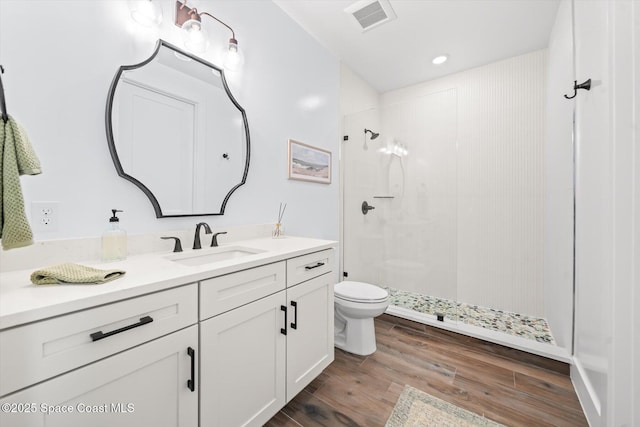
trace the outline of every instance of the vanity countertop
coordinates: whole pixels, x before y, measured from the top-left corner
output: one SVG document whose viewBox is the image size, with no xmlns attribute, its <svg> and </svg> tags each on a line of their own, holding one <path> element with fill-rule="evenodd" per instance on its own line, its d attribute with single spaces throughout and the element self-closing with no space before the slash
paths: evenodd
<svg viewBox="0 0 640 427">
<path fill-rule="evenodd" d="M 236 242 L 228 245 L 220 245 L 221 250 L 226 246 L 254 248 L 265 252 L 248 255 L 244 257 L 195 266 L 187 266 L 170 260 L 171 253 L 153 253 L 133 256 L 123 261 L 106 263 L 96 262 L 81 262 L 81 264 L 103 269 L 121 269 L 127 271 L 123 277 L 103 284 L 75 284 L 33 285 L 30 280 L 30 274 L 37 269 L 12 271 L 0 274 L 0 330 L 60 315 L 191 283 L 241 270 L 279 261 L 313 252 L 335 247 L 338 242 L 325 240 L 288 236 L 281 239 L 263 238 Z M 207 253 L 207 248 L 200 251 L 186 251 L 181 254 L 192 253 L 196 255 Z"/>
</svg>

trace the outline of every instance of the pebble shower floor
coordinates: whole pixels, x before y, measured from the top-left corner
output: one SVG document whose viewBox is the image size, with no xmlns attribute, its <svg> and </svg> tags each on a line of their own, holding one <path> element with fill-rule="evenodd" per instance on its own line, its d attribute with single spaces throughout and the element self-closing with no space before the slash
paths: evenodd
<svg viewBox="0 0 640 427">
<path fill-rule="evenodd" d="M 410 309 L 421 313 L 433 315 L 437 313 L 444 314 L 445 318 L 456 321 L 533 340 L 544 343 L 556 344 L 545 319 L 528 316 L 464 303 L 460 303 L 445 299 L 404 291 L 389 287 L 385 287 L 390 293 L 390 304 L 399 307 Z"/>
</svg>

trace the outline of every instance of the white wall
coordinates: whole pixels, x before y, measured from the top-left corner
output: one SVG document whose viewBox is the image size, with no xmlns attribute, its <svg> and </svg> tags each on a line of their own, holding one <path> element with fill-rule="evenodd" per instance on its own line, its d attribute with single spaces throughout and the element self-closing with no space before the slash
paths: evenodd
<svg viewBox="0 0 640 427">
<path fill-rule="evenodd" d="M 582 91 L 576 99 L 576 133 L 577 155 L 576 206 L 576 305 L 574 366 L 571 375 L 591 426 L 632 426 L 640 423 L 640 384 L 638 372 L 640 368 L 638 309 L 640 250 L 640 201 L 639 110 L 640 100 L 638 63 L 640 36 L 640 4 L 631 0 L 612 2 L 602 0 L 593 2 L 574 1 L 576 76 L 579 81 L 591 78 L 594 85 L 589 92 Z"/>
<path fill-rule="evenodd" d="M 610 353 L 611 331 L 611 286 L 613 254 L 612 225 L 613 148 L 610 138 L 610 121 L 609 98 L 612 84 L 608 69 L 607 4 L 603 1 L 588 2 L 574 2 L 576 77 L 581 82 L 590 77 L 595 84 L 590 92 L 581 91 L 576 100 L 576 282 L 575 346 L 574 351 L 577 368 L 581 373 L 592 403 L 585 408 L 591 423 L 596 426 L 606 424 L 607 395 L 609 376 L 608 358 Z"/>
<path fill-rule="evenodd" d="M 345 116 L 371 109 L 379 107 L 379 93 L 374 89 L 356 73 L 343 63 L 341 63 L 340 70 L 340 94 L 341 116 Z"/>
<path fill-rule="evenodd" d="M 635 232 L 631 237 L 633 241 L 633 252 L 631 256 L 632 267 L 631 292 L 627 291 L 627 297 L 632 305 L 630 326 L 631 330 L 628 334 L 631 347 L 630 359 L 632 360 L 630 379 L 632 383 L 630 392 L 629 390 L 632 412 L 630 425 L 640 425 L 640 310 L 636 309 L 640 306 L 640 185 L 635 185 L 632 196 L 633 200 L 633 215 L 634 221 L 630 226 Z M 636 3 L 629 17 L 635 24 L 632 30 L 632 35 L 633 44 L 636 48 L 633 60 L 633 69 L 631 77 L 634 84 L 633 106 L 630 112 L 635 115 L 635 124 L 631 141 L 635 141 L 635 149 L 632 157 L 634 166 L 633 178 L 636 184 L 640 179 L 640 150 L 638 141 L 640 140 L 640 95 L 640 57 L 637 48 L 640 44 L 640 8 Z M 624 322 L 628 322 L 628 312 L 624 312 L 617 318 Z M 626 373 L 619 368 L 621 375 Z"/>
<path fill-rule="evenodd" d="M 543 286 L 544 150 L 547 50 L 542 50 L 383 94 L 380 100 L 383 108 L 396 104 L 408 103 L 423 96 L 451 89 L 457 91 L 457 150 L 457 295 L 459 301 L 537 316 L 544 316 Z"/>
<path fill-rule="evenodd" d="M 32 201 L 60 201 L 59 232 L 36 233 L 36 240 L 100 235 L 106 226 L 110 207 L 123 209 L 121 226 L 131 234 L 190 227 L 203 219 L 216 229 L 241 224 L 275 222 L 280 201 L 288 203 L 285 219 L 287 233 L 334 239 L 338 239 L 339 62 L 270 1 L 194 1 L 189 4 L 218 16 L 233 27 L 246 58 L 242 71 L 226 73 L 231 91 L 247 113 L 251 137 L 251 162 L 247 183 L 232 195 L 224 216 L 215 217 L 156 219 L 151 204 L 141 191 L 117 175 L 107 148 L 104 121 L 106 97 L 112 78 L 120 65 L 137 63 L 149 56 L 159 36 L 177 46 L 182 43 L 178 28 L 173 23 L 175 1 L 161 0 L 165 18 L 159 30 L 141 28 L 130 19 L 127 1 L 37 0 L 0 0 L 0 61 L 7 71 L 3 76 L 9 113 L 24 125 L 43 166 L 43 175 L 22 178 L 27 210 Z M 287 180 L 286 166 L 288 137 L 334 152 L 332 185 L 326 185 Z M 230 36 L 226 29 L 205 17 L 212 47 L 202 57 L 220 65 L 222 48 Z"/>
<path fill-rule="evenodd" d="M 547 132 L 545 140 L 544 175 L 544 246 L 543 269 L 544 295 L 544 312 L 557 344 L 571 350 L 573 331 L 573 136 L 573 119 L 574 101 L 565 99 L 562 94 L 571 93 L 572 82 L 574 82 L 573 53 L 572 10 L 571 0 L 563 0 L 560 4 L 549 42 L 547 93 Z"/>
</svg>

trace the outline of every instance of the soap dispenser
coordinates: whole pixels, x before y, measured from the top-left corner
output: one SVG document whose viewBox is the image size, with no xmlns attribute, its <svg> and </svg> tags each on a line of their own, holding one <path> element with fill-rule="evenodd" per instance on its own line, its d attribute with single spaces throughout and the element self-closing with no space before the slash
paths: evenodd
<svg viewBox="0 0 640 427">
<path fill-rule="evenodd" d="M 117 212 L 122 212 L 122 210 L 112 209 L 113 214 L 109 221 L 109 226 L 102 236 L 102 260 L 106 262 L 113 261 L 124 260 L 126 257 L 126 251 L 127 241 L 126 232 L 120 228 L 119 219 L 117 216 Z"/>
</svg>

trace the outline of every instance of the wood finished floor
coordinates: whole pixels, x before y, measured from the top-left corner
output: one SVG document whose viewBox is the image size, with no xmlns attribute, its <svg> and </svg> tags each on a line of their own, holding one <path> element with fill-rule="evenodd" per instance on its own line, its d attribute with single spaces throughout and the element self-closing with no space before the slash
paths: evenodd
<svg viewBox="0 0 640 427">
<path fill-rule="evenodd" d="M 336 349 L 335 360 L 327 369 L 265 425 L 271 427 L 356 426 L 383 427 L 406 383 L 439 398 L 508 426 L 588 426 L 568 375 L 570 367 L 566 364 L 505 347 L 387 315 L 375 319 L 378 350 L 368 357 L 357 356 Z"/>
</svg>

